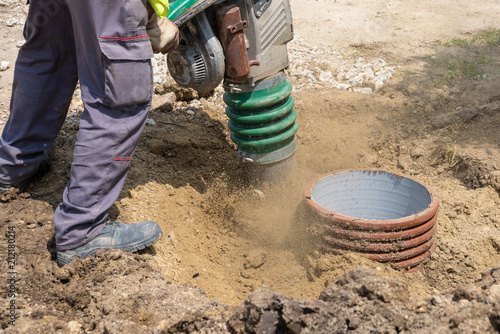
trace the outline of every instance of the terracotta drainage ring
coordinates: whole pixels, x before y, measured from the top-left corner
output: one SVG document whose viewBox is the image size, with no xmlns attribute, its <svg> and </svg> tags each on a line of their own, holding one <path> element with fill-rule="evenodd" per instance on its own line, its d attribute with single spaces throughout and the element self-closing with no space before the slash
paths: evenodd
<svg viewBox="0 0 500 334">
<path fill-rule="evenodd" d="M 398 173 L 392 173 L 380 170 L 366 169 L 368 170 L 347 170 L 329 173 L 316 178 L 307 185 L 304 195 L 308 210 L 312 213 L 310 227 L 316 235 L 320 236 L 325 250 L 344 249 L 360 252 L 372 260 L 384 262 L 392 262 L 397 268 L 412 268 L 428 257 L 436 244 L 437 214 L 439 203 L 438 197 L 434 190 L 415 178 Z"/>
</svg>

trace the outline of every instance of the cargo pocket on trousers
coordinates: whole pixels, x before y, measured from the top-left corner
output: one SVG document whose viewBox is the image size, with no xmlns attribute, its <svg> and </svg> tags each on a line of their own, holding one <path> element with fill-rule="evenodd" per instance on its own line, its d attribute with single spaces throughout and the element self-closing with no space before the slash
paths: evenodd
<svg viewBox="0 0 500 334">
<path fill-rule="evenodd" d="M 100 37 L 100 47 L 103 54 L 103 66 L 105 83 L 104 86 L 105 89 L 103 103 L 113 108 L 117 108 L 148 103 L 151 100 L 153 91 L 153 75 L 151 62 L 151 58 L 154 56 L 149 39 L 147 35 L 139 35 L 141 36 L 124 38 L 116 37 Z"/>
</svg>

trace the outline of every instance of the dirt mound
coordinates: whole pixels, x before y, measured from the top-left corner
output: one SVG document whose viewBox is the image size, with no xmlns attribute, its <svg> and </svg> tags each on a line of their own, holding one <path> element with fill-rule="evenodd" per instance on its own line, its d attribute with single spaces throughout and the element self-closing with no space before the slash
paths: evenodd
<svg viewBox="0 0 500 334">
<path fill-rule="evenodd" d="M 7 267 L 7 262 L 2 260 L 1 279 L 10 285 L 3 285 L 1 293 L 4 297 L 2 307 L 8 311 L 0 313 L 0 328 L 5 329 L 7 333 L 55 332 L 59 330 L 65 333 L 93 332 L 124 333 L 142 333 L 154 328 L 175 332 L 177 327 L 182 328 L 184 323 L 195 323 L 200 316 L 201 321 L 210 317 L 211 322 L 204 321 L 203 327 L 211 326 L 215 332 L 223 331 L 224 323 L 221 319 L 228 308 L 210 300 L 203 291 L 190 287 L 173 284 L 150 266 L 147 255 L 136 255 L 124 253 L 120 251 L 100 251 L 96 255 L 82 261 L 79 259 L 60 269 L 54 261 L 53 230 L 51 223 L 45 216 L 51 213 L 51 208 L 44 203 L 30 199 L 19 199 L 9 204 L 20 214 L 13 220 L 3 217 L 1 231 L 2 235 L 14 234 L 13 243 L 16 247 L 15 265 Z M 7 248 L 4 243 L 0 248 L 1 254 L 7 254 Z M 35 213 L 31 219 L 25 219 L 23 213 Z M 9 312 L 10 305 L 15 305 L 15 312 Z M 8 217 L 12 215 L 2 206 L 3 211 Z"/>
<path fill-rule="evenodd" d="M 142 255 L 127 254 L 120 251 L 102 251 L 82 261 L 78 259 L 63 268 L 57 267 L 50 255 L 54 250 L 51 245 L 42 245 L 54 233 L 45 215 L 51 211 L 44 203 L 27 198 L 10 203 L 20 212 L 36 212 L 40 218 L 30 222 L 20 219 L 2 221 L 1 234 L 15 232 L 15 245 L 23 245 L 22 254 L 14 267 L 8 270 L 3 261 L 1 279 L 10 283 L 6 290 L 16 291 L 15 298 L 6 298 L 3 306 L 7 308 L 14 301 L 16 308 L 15 326 L 10 325 L 10 314 L 0 313 L 0 327 L 6 333 L 60 332 L 65 333 L 147 333 L 308 333 L 333 332 L 343 333 L 348 331 L 421 332 L 473 332 L 492 333 L 500 329 L 500 266 L 483 272 L 480 280 L 445 294 L 437 294 L 422 298 L 411 298 L 407 283 L 377 275 L 375 271 L 362 267 L 346 273 L 330 285 L 314 300 L 304 300 L 281 295 L 266 287 L 258 288 L 238 307 L 229 307 L 213 301 L 201 290 L 168 281 L 161 272 L 151 267 L 151 259 L 154 249 L 145 250 Z M 259 268 L 263 259 L 259 256 L 248 256 L 246 268 Z M 6 246 L 0 245 L 0 252 L 7 253 Z M 9 291 L 1 291 L 3 296 Z"/>
<path fill-rule="evenodd" d="M 460 156 L 453 167 L 454 175 L 456 177 L 462 181 L 466 187 L 474 189 L 485 186 L 489 184 L 489 176 L 492 170 L 488 166 L 479 160 L 470 157 L 466 157 Z"/>
<path fill-rule="evenodd" d="M 409 298 L 408 287 L 400 281 L 377 276 L 375 272 L 363 267 L 347 273 L 321 293 L 319 300 L 313 301 L 298 300 L 278 295 L 264 287 L 251 295 L 238 309 L 229 322 L 230 328 L 239 333 L 309 333 L 382 332 L 386 333 L 415 332 L 427 333 L 432 332 L 472 332 L 493 333 L 500 330 L 498 294 L 500 290 L 499 277 L 500 268 L 494 268 L 484 273 L 480 281 L 442 296 L 431 296 L 425 299 Z"/>
</svg>

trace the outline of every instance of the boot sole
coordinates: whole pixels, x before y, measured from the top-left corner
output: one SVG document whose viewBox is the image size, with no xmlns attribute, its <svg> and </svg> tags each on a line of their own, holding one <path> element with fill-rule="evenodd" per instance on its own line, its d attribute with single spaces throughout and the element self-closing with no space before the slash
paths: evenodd
<svg viewBox="0 0 500 334">
<path fill-rule="evenodd" d="M 79 257 L 83 260 L 89 256 L 95 254 L 98 250 L 102 249 L 107 250 L 121 250 L 126 252 L 130 252 L 132 253 L 143 249 L 151 245 L 160 239 L 163 233 L 161 232 L 159 235 L 155 236 L 154 235 L 149 239 L 144 240 L 135 244 L 123 246 L 98 247 L 95 247 L 83 252 L 73 255 L 60 254 L 63 256 L 60 256 L 58 251 L 57 258 L 57 262 L 60 267 L 70 263 Z"/>
</svg>

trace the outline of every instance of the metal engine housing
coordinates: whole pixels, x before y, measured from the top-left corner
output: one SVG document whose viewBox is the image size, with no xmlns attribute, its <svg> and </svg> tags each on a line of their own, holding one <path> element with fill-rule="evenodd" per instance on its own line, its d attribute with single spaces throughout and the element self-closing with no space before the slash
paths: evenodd
<svg viewBox="0 0 500 334">
<path fill-rule="evenodd" d="M 201 12 L 185 25 L 181 31 L 180 44 L 168 54 L 167 63 L 170 74 L 179 85 L 192 88 L 201 93 L 208 93 L 217 87 L 222 81 L 224 77 L 225 66 L 223 49 L 217 37 L 215 36 L 204 12 Z"/>
<path fill-rule="evenodd" d="M 243 21 L 247 21 L 248 25 L 244 30 L 249 60 L 259 62 L 260 66 L 252 66 L 248 75 L 241 80 L 227 80 L 230 82 L 244 84 L 252 87 L 259 81 L 270 77 L 280 72 L 289 66 L 287 47 L 287 43 L 293 39 L 293 24 L 290 5 L 288 0 L 237 0 L 231 2 L 240 8 Z"/>
</svg>

